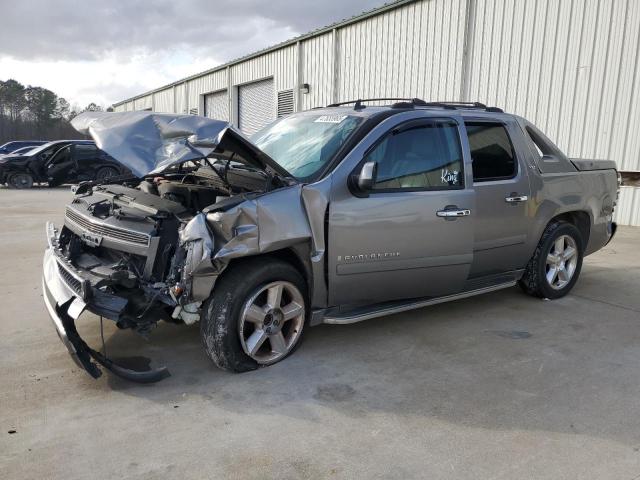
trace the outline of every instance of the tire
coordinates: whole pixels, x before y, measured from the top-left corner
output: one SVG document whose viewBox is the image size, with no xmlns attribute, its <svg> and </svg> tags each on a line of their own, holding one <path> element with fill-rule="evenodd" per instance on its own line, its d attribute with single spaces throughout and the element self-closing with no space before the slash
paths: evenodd
<svg viewBox="0 0 640 480">
<path fill-rule="evenodd" d="M 118 175 L 118 171 L 115 168 L 111 167 L 102 167 L 96 171 L 95 180 L 99 182 L 103 182 L 108 180 L 109 178 L 114 177 Z"/>
<path fill-rule="evenodd" d="M 569 293 L 577 281 L 582 267 L 584 248 L 584 242 L 578 229 L 570 223 L 554 221 L 547 226 L 532 257 L 526 266 L 525 273 L 519 283 L 520 287 L 528 294 L 540 298 L 555 299 L 560 298 Z M 571 249 L 575 250 L 575 254 L 571 256 Z"/>
<path fill-rule="evenodd" d="M 33 178 L 30 174 L 26 173 L 20 173 L 11 175 L 7 180 L 8 188 L 17 189 L 29 189 L 33 187 L 34 182 Z"/>
<path fill-rule="evenodd" d="M 252 259 L 242 260 L 228 269 L 217 282 L 212 294 L 203 306 L 200 325 L 201 337 L 205 351 L 217 367 L 233 372 L 244 372 L 281 361 L 289 355 L 299 346 L 308 312 L 307 285 L 301 274 L 290 264 L 277 259 L 256 257 Z M 278 286 L 281 286 L 278 304 Z"/>
</svg>

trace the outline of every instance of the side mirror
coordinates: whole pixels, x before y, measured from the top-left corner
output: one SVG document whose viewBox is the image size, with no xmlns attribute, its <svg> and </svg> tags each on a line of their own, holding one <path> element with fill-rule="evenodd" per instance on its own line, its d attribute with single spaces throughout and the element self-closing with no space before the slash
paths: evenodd
<svg viewBox="0 0 640 480">
<path fill-rule="evenodd" d="M 377 163 L 372 161 L 365 163 L 362 168 L 357 178 L 357 186 L 359 190 L 363 192 L 367 192 L 371 190 L 375 183 L 377 171 Z"/>
</svg>

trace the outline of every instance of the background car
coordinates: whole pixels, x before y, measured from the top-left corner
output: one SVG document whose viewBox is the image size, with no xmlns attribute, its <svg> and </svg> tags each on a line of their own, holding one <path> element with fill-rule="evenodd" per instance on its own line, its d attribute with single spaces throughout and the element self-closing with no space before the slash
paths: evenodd
<svg viewBox="0 0 640 480">
<path fill-rule="evenodd" d="M 14 141 L 8 142 L 0 146 L 0 154 L 6 154 L 14 152 L 19 149 L 30 146 L 31 147 L 45 144 L 48 141 L 40 141 L 22 140 L 20 141 Z"/>
<path fill-rule="evenodd" d="M 110 156 L 96 147 L 95 142 L 83 140 L 60 140 L 41 145 L 21 154 L 6 155 L 0 159 L 0 183 L 5 184 L 12 188 L 31 188 L 34 183 L 46 183 L 51 186 L 90 180 L 102 182 L 112 177 L 130 172 Z"/>
</svg>

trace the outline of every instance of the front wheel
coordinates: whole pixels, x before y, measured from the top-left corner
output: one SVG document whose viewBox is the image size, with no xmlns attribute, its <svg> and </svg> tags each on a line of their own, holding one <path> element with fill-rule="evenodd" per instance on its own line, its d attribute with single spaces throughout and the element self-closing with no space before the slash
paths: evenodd
<svg viewBox="0 0 640 480">
<path fill-rule="evenodd" d="M 579 276 L 583 260 L 583 241 L 580 233 L 574 225 L 564 222 L 552 222 L 547 226 L 535 251 L 526 268 L 524 276 L 520 281 L 521 288 L 528 294 L 543 298 L 556 299 L 564 296 L 573 288 Z"/>
<path fill-rule="evenodd" d="M 276 259 L 256 258 L 231 266 L 215 285 L 213 293 L 204 306 L 201 317 L 201 336 L 206 353 L 217 366 L 230 371 L 241 372 L 255 369 L 262 365 L 270 365 L 282 360 L 295 350 L 302 336 L 307 310 L 306 284 L 302 276 L 292 265 Z"/>
</svg>

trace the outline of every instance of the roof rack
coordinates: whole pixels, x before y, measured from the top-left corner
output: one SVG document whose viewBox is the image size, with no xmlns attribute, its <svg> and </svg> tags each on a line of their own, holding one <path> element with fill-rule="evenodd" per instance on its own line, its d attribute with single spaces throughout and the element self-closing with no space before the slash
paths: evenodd
<svg viewBox="0 0 640 480">
<path fill-rule="evenodd" d="M 354 104 L 354 110 L 359 110 L 366 107 L 365 102 L 378 101 L 396 101 L 390 108 L 412 108 L 416 106 L 431 107 L 438 107 L 449 110 L 466 109 L 477 109 L 497 113 L 504 113 L 503 110 L 497 107 L 489 107 L 482 103 L 478 102 L 439 101 L 427 102 L 421 99 L 415 98 L 407 98 L 388 97 L 384 98 L 376 98 L 352 100 L 330 104 L 326 107 L 336 107 L 346 105 Z"/>
<path fill-rule="evenodd" d="M 363 102 L 380 101 L 392 101 L 399 102 L 392 105 L 392 108 L 400 108 L 399 105 L 402 105 L 402 107 L 421 106 L 425 106 L 428 104 L 425 101 L 417 98 L 406 98 L 388 97 L 383 98 L 375 98 L 351 100 L 342 102 L 335 103 L 327 105 L 327 107 L 336 107 L 345 105 L 354 104 L 354 110 L 358 110 L 366 107 Z"/>
</svg>

